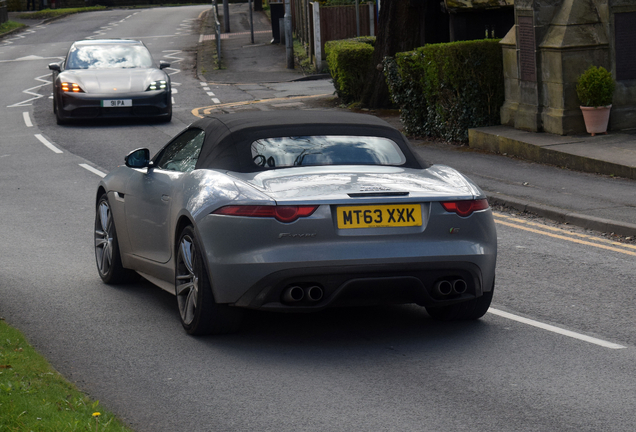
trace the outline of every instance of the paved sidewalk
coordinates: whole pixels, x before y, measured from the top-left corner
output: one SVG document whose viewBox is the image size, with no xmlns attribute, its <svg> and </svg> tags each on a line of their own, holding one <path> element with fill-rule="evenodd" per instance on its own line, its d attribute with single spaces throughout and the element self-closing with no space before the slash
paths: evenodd
<svg viewBox="0 0 636 432">
<path fill-rule="evenodd" d="M 476 181 L 488 195 L 491 202 L 534 213 L 547 218 L 594 230 L 636 238 L 636 133 L 611 133 L 607 135 L 563 137 L 549 134 L 524 132 L 503 126 L 471 130 L 471 151 L 441 143 L 422 140 L 411 140 L 426 159 L 456 167 Z M 224 69 L 218 72 L 210 62 L 198 65 L 200 77 L 210 82 L 227 83 L 242 89 L 250 88 L 253 95 L 263 100 L 275 97 L 280 106 L 280 99 L 316 95 L 316 87 L 328 88 L 330 80 L 308 81 L 299 69 L 290 70 L 286 68 L 285 45 L 271 45 L 271 26 L 266 16 L 260 12 L 254 13 L 255 44 L 250 41 L 247 4 L 231 4 L 231 33 L 222 39 Z M 289 104 L 292 109 L 310 109 L 315 108 L 342 109 L 329 102 L 334 96 L 327 96 L 300 104 Z M 401 130 L 401 123 L 396 114 L 369 111 L 388 121 Z M 204 42 L 199 47 L 199 59 L 207 58 L 201 54 L 212 45 Z M 280 91 L 275 94 L 267 92 L 280 85 Z"/>
<path fill-rule="evenodd" d="M 514 155 L 521 158 L 541 163 L 551 164 L 580 171 L 623 177 L 636 180 L 636 130 L 624 132 L 611 132 L 605 135 L 597 135 L 593 137 L 589 135 L 562 136 L 545 133 L 537 133 L 518 130 L 507 126 L 488 127 L 470 130 L 470 147 L 495 153 Z"/>
<path fill-rule="evenodd" d="M 287 69 L 286 48 L 284 44 L 271 44 L 273 37 L 271 24 L 267 15 L 263 11 L 253 12 L 254 38 L 254 43 L 251 42 L 251 36 L 249 18 L 249 3 L 236 3 L 230 5 L 230 33 L 223 33 L 221 37 L 222 53 L 221 65 L 222 69 L 214 69 L 214 65 L 200 69 L 202 76 L 209 82 L 231 84 L 238 84 L 284 82 L 292 81 L 304 78 L 304 74 L 299 68 Z M 213 39 L 212 13 L 208 13 L 206 28 L 210 34 L 203 37 L 210 42 L 202 44 L 206 50 L 214 49 L 216 43 Z M 223 8 L 219 6 L 219 20 L 223 26 Z"/>
</svg>

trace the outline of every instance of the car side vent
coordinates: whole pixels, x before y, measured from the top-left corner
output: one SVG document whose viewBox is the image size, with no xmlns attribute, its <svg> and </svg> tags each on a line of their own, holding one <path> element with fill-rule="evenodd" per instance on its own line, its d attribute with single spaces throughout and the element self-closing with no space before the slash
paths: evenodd
<svg viewBox="0 0 636 432">
<path fill-rule="evenodd" d="M 388 192 L 368 192 L 352 193 L 348 193 L 348 197 L 349 196 L 353 198 L 362 197 L 377 197 L 400 196 L 408 196 L 410 192 L 396 191 L 390 191 Z"/>
</svg>

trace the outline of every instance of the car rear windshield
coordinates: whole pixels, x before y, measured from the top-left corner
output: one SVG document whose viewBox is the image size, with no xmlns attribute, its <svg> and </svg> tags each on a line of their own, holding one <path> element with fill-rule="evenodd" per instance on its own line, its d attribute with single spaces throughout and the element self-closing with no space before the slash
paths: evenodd
<svg viewBox="0 0 636 432">
<path fill-rule="evenodd" d="M 251 147 L 252 159 L 257 166 L 266 168 L 283 167 L 331 165 L 402 165 L 407 160 L 398 145 L 390 139 L 382 137 L 356 136 L 297 136 L 274 138 L 260 139 L 252 143 Z"/>
<path fill-rule="evenodd" d="M 147 68 L 153 66 L 153 60 L 148 50 L 142 45 L 127 45 L 106 44 L 102 45 L 82 45 L 74 47 L 69 53 L 66 65 L 66 69 L 93 69 L 116 68 Z"/>
</svg>

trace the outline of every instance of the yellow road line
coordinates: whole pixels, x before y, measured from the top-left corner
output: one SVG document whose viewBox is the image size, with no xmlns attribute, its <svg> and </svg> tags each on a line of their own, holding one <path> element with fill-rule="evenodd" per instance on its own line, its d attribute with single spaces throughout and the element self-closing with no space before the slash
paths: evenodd
<svg viewBox="0 0 636 432">
<path fill-rule="evenodd" d="M 547 236 L 572 242 L 576 243 L 595 247 L 629 255 L 636 256 L 636 252 L 620 249 L 619 248 L 591 242 L 574 238 L 568 237 L 564 235 L 555 234 L 548 232 L 524 226 L 522 226 L 499 220 L 495 220 L 496 223 L 514 228 L 523 230 Z"/>
<path fill-rule="evenodd" d="M 191 111 L 193 115 L 200 118 L 204 118 L 204 116 L 209 114 L 216 109 L 227 107 L 243 106 L 247 105 L 270 102 L 295 100 L 316 98 L 321 97 L 330 96 L 333 94 L 319 94 L 320 95 L 286 97 L 257 100 L 227 103 L 210 106 L 196 108 Z"/>
<path fill-rule="evenodd" d="M 496 217 L 505 218 L 505 219 L 514 221 L 514 222 L 538 227 L 542 229 L 560 232 L 566 234 L 577 237 L 584 238 L 598 242 L 606 243 L 623 247 L 636 250 L 636 245 L 628 244 L 621 244 L 611 240 L 598 238 L 594 236 L 573 232 L 564 231 L 563 229 L 555 227 L 548 226 L 541 224 L 524 220 L 510 216 L 497 213 L 492 213 Z"/>
</svg>

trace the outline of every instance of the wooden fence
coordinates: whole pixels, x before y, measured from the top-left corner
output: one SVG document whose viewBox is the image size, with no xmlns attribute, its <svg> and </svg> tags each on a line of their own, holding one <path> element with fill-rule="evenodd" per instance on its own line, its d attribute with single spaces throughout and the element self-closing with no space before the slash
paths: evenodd
<svg viewBox="0 0 636 432">
<path fill-rule="evenodd" d="M 323 62 L 325 58 L 324 51 L 324 46 L 327 41 L 351 38 L 358 36 L 358 25 L 360 30 L 359 36 L 372 36 L 376 34 L 377 24 L 377 15 L 374 3 L 359 4 L 357 15 L 355 5 L 347 6 L 340 6 L 320 7 L 317 2 L 311 2 L 307 0 L 291 0 L 292 16 L 292 28 L 296 38 L 304 44 L 308 55 L 313 59 L 318 71 L 324 67 Z M 319 21 L 319 26 L 314 24 Z"/>
</svg>

